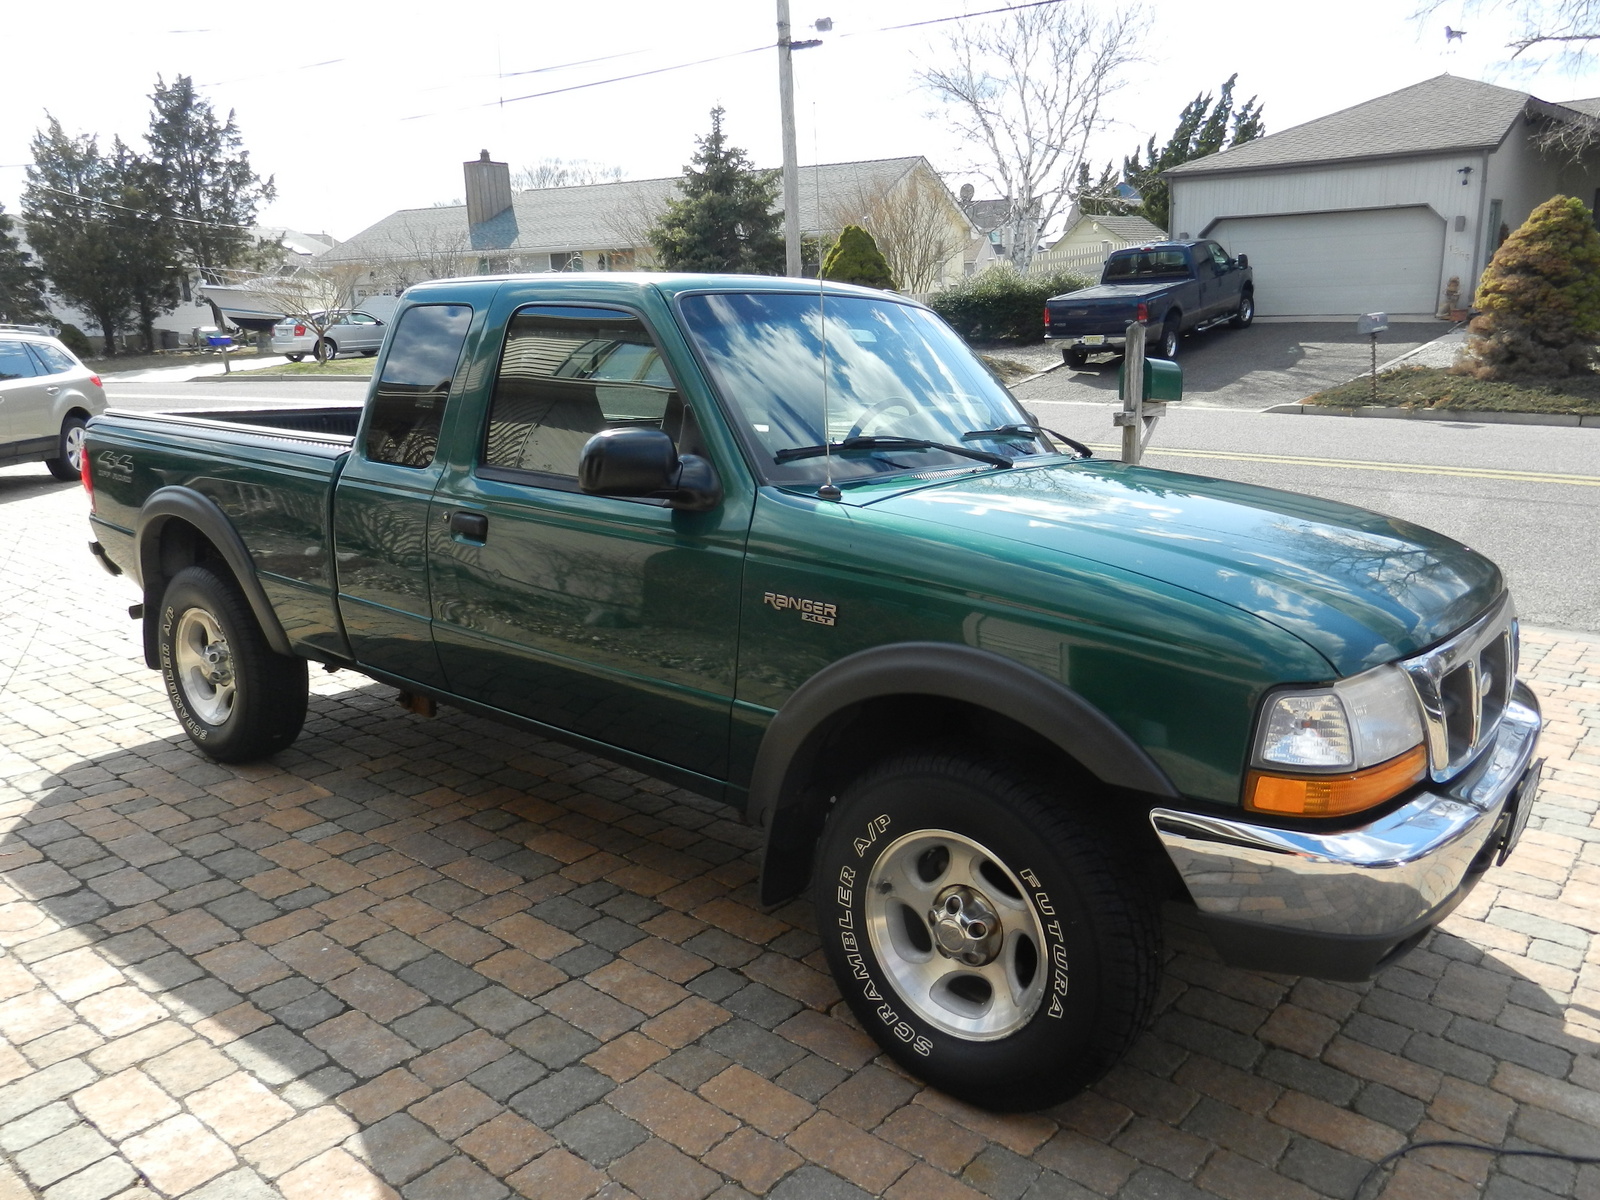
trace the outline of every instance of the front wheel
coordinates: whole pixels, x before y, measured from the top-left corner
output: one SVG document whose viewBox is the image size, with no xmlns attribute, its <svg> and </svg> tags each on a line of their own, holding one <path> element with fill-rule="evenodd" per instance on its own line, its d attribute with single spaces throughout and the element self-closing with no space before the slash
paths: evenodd
<svg viewBox="0 0 1600 1200">
<path fill-rule="evenodd" d="M 159 661 L 169 699 L 188 736 L 205 755 L 219 762 L 248 762 L 275 754 L 296 740 L 304 721 L 309 694 L 306 661 L 273 653 L 245 599 L 233 582 L 202 566 L 190 566 L 180 571 L 170 582 L 161 603 L 158 630 Z"/>
<path fill-rule="evenodd" d="M 1246 328 L 1252 324 L 1254 316 L 1254 308 L 1253 293 L 1247 292 L 1242 295 L 1239 307 L 1230 319 L 1230 325 L 1236 328 Z"/>
<path fill-rule="evenodd" d="M 900 1065 L 955 1097 L 997 1110 L 1032 1110 L 1065 1100 L 1104 1075 L 1143 1030 L 1155 1000 L 1160 971 L 1159 926 L 1136 867 L 1116 839 L 1041 783 L 979 758 L 932 752 L 892 758 L 847 787 L 833 808 L 819 848 L 815 898 L 824 949 L 841 991 L 862 1025 Z"/>
<path fill-rule="evenodd" d="M 58 454 L 45 460 L 45 464 L 52 475 L 59 480 L 67 481 L 81 478 L 82 455 L 84 451 L 85 423 L 84 418 L 74 415 L 65 418 L 59 434 Z"/>
</svg>

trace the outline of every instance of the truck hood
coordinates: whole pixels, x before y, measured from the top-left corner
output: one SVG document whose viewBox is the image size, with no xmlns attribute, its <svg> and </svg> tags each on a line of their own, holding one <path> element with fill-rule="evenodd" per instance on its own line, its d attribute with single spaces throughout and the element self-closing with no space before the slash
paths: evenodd
<svg viewBox="0 0 1600 1200">
<path fill-rule="evenodd" d="M 1340 677 L 1417 652 L 1455 632 L 1484 610 L 1504 587 L 1500 572 L 1491 560 L 1442 535 L 1407 522 L 1343 504 L 1257 486 L 1097 460 L 1011 469 L 859 500 L 866 510 L 940 525 L 977 540 L 1005 539 L 1130 571 L 1241 609 L 1296 635 L 1324 656 Z"/>
</svg>

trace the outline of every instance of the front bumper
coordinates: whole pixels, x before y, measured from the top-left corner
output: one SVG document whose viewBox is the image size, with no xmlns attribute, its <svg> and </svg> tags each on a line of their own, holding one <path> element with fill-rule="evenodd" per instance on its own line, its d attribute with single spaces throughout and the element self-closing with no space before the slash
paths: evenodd
<svg viewBox="0 0 1600 1200">
<path fill-rule="evenodd" d="M 1366 979 L 1411 947 L 1456 906 L 1489 867 L 1509 853 L 1526 820 L 1539 774 L 1533 757 L 1541 724 L 1538 702 L 1526 685 L 1516 684 L 1493 742 L 1471 766 L 1447 784 L 1427 789 L 1370 824 L 1333 833 L 1273 827 L 1247 821 L 1157 808 L 1149 814 L 1156 832 L 1197 905 L 1203 925 L 1226 961 L 1245 968 L 1350 980 Z"/>
</svg>

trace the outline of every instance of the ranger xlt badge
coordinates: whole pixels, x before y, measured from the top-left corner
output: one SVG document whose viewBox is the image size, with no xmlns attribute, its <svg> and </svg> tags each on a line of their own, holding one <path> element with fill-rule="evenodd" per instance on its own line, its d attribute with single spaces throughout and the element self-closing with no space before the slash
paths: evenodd
<svg viewBox="0 0 1600 1200">
<path fill-rule="evenodd" d="M 764 593 L 763 602 L 776 610 L 795 609 L 799 611 L 803 621 L 829 626 L 835 626 L 838 608 L 835 604 L 784 595 L 768 591 Z"/>
</svg>

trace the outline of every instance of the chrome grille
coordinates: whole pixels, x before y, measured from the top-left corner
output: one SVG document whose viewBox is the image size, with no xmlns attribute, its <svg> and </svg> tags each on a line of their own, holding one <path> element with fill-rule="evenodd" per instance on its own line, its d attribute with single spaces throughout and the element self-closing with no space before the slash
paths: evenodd
<svg viewBox="0 0 1600 1200">
<path fill-rule="evenodd" d="M 1447 780 L 1468 764 L 1495 735 L 1509 700 L 1516 676 L 1518 627 L 1508 591 L 1478 620 L 1443 643 L 1422 654 L 1401 663 L 1412 682 L 1423 710 L 1432 779 Z"/>
</svg>

